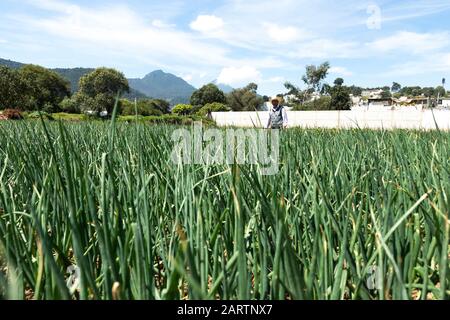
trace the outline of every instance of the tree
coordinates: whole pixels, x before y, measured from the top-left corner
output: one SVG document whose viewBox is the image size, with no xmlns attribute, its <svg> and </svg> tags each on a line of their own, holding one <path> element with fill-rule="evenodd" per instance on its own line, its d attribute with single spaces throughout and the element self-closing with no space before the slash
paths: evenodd
<svg viewBox="0 0 450 320">
<path fill-rule="evenodd" d="M 219 103 L 210 103 L 212 104 L 208 104 L 201 108 L 197 113 L 197 114 L 201 116 L 205 116 L 210 112 L 223 112 L 230 111 L 230 109 L 227 105 Z"/>
<path fill-rule="evenodd" d="M 160 116 L 164 113 L 156 107 L 159 101 L 155 102 L 155 100 L 151 99 L 139 100 L 135 103 L 125 99 L 120 101 L 121 107 L 121 114 L 128 116 L 132 115 L 136 115 L 147 116 Z"/>
<path fill-rule="evenodd" d="M 327 77 L 330 67 L 330 66 L 329 62 L 325 62 L 319 66 L 311 65 L 306 66 L 306 74 L 301 78 L 304 82 L 308 87 L 308 88 L 313 90 L 313 92 L 321 92 L 322 88 L 322 84 L 323 80 Z"/>
<path fill-rule="evenodd" d="M 344 80 L 341 78 L 337 78 L 334 82 L 335 86 L 339 86 L 339 87 L 343 85 L 344 84 Z"/>
<path fill-rule="evenodd" d="M 165 100 L 159 99 L 153 99 L 147 100 L 149 99 L 143 99 L 143 101 L 148 101 L 154 109 L 159 110 L 160 112 L 164 114 L 168 114 L 171 112 L 170 107 L 170 103 Z"/>
<path fill-rule="evenodd" d="M 361 96 L 362 94 L 363 89 L 360 87 L 358 87 L 354 85 L 352 85 L 349 89 L 352 95 L 356 97 L 357 96 Z"/>
<path fill-rule="evenodd" d="M 178 104 L 180 105 L 176 105 L 173 109 L 172 112 L 175 114 L 184 116 L 188 115 L 192 113 L 193 107 L 192 105 L 182 104 Z"/>
<path fill-rule="evenodd" d="M 343 86 L 344 82 L 345 81 L 341 78 L 337 78 L 334 82 L 335 86 L 331 88 L 331 94 L 330 109 L 335 110 L 350 110 L 352 105 L 352 102 L 350 96 L 350 91 L 347 87 Z"/>
<path fill-rule="evenodd" d="M 381 94 L 381 99 L 383 99 L 387 100 L 392 98 L 392 94 L 390 90 L 390 87 L 388 90 L 384 89 Z"/>
<path fill-rule="evenodd" d="M 393 82 L 393 84 L 391 88 L 391 91 L 396 93 L 400 91 L 402 88 L 402 87 L 399 83 L 395 82 Z"/>
<path fill-rule="evenodd" d="M 23 83 L 24 89 L 22 93 L 25 97 L 25 103 L 24 108 L 27 110 L 43 110 L 49 112 L 53 112 L 57 110 L 61 101 L 66 97 L 70 95 L 70 83 L 55 72 L 39 66 L 33 65 L 25 65 L 18 71 L 19 77 Z"/>
<path fill-rule="evenodd" d="M 435 92 L 435 96 L 438 97 L 442 98 L 443 97 L 446 95 L 446 91 L 444 87 L 443 86 L 439 86 L 434 90 Z"/>
<path fill-rule="evenodd" d="M 226 97 L 224 93 L 214 84 L 210 83 L 195 91 L 192 95 L 190 101 L 192 106 L 203 106 L 210 103 L 216 103 L 214 102 L 226 104 Z"/>
<path fill-rule="evenodd" d="M 435 88 L 431 87 L 427 87 L 422 89 L 422 93 L 425 97 L 429 98 L 435 96 L 436 96 Z"/>
<path fill-rule="evenodd" d="M 264 103 L 263 97 L 257 95 L 257 91 L 258 87 L 255 83 L 251 83 L 243 88 L 234 90 L 227 95 L 228 106 L 234 111 L 252 111 L 259 110 Z"/>
<path fill-rule="evenodd" d="M 4 66 L 0 66 L 0 109 L 15 109 L 24 110 L 24 94 L 25 88 L 24 84 L 21 80 L 17 71 Z"/>
<path fill-rule="evenodd" d="M 79 82 L 79 94 L 95 100 L 95 104 L 94 109 L 89 109 L 93 111 L 107 111 L 111 113 L 114 107 L 116 98 L 118 94 L 120 95 L 130 90 L 128 81 L 122 73 L 113 69 L 103 68 L 99 68 L 94 71 L 82 77 Z M 87 109 L 81 109 L 85 111 L 90 111 Z"/>
<path fill-rule="evenodd" d="M 75 98 L 73 97 L 71 98 L 67 97 L 60 103 L 59 107 L 62 112 L 76 114 L 81 112 L 80 106 L 77 102 Z"/>
</svg>

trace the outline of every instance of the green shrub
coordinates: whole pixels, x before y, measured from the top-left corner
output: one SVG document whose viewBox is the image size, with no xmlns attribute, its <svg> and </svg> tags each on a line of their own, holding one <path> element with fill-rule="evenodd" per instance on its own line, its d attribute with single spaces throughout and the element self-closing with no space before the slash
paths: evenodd
<svg viewBox="0 0 450 320">
<path fill-rule="evenodd" d="M 54 113 L 56 114 L 52 114 L 52 116 L 55 120 L 72 121 L 80 121 L 87 120 L 87 116 L 83 114 L 79 114 L 61 113 Z"/>
<path fill-rule="evenodd" d="M 43 119 L 48 120 L 54 120 L 54 117 L 50 114 L 44 111 L 40 112 L 34 111 L 36 112 L 32 112 L 28 114 L 27 114 L 25 118 L 28 119 L 40 119 L 41 115 Z"/>
<path fill-rule="evenodd" d="M 208 104 L 201 108 L 197 113 L 198 115 L 203 116 L 207 116 L 209 112 L 226 112 L 231 110 L 227 105 L 220 103 L 210 103 L 212 104 Z"/>
<path fill-rule="evenodd" d="M 136 106 L 134 102 L 130 102 L 129 100 L 124 99 L 120 101 L 121 105 L 121 114 L 125 116 L 133 116 L 137 114 L 143 116 L 162 116 L 163 112 L 156 107 L 154 100 L 148 99 L 137 101 Z"/>
<path fill-rule="evenodd" d="M 323 96 L 318 99 L 313 101 L 311 101 L 307 102 L 301 105 L 298 105 L 294 107 L 295 112 L 296 111 L 319 111 L 332 110 L 331 107 L 331 97 L 327 96 Z"/>
<path fill-rule="evenodd" d="M 193 106 L 192 105 L 182 104 L 178 104 L 180 105 L 176 105 L 171 112 L 177 115 L 187 115 L 192 114 L 193 110 Z"/>
<path fill-rule="evenodd" d="M 72 97 L 73 98 L 66 97 L 60 104 L 59 106 L 62 112 L 67 113 L 81 113 L 80 105 L 78 103 L 79 101 Z"/>
</svg>

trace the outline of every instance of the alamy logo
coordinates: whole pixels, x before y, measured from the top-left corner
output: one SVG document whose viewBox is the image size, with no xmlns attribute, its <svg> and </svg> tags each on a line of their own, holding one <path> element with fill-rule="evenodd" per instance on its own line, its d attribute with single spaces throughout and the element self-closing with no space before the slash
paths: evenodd
<svg viewBox="0 0 450 320">
<path fill-rule="evenodd" d="M 204 165 L 220 165 L 245 164 L 258 166 L 262 175 L 276 175 L 279 171 L 279 143 L 280 139 L 278 130 L 252 129 L 227 129 L 223 130 L 215 129 L 211 129 L 203 130 L 203 126 L 201 122 L 196 122 L 192 130 L 184 129 L 175 130 L 172 135 L 172 140 L 175 145 L 171 155 L 172 162 L 178 165 L 189 165 L 193 164 Z"/>
</svg>

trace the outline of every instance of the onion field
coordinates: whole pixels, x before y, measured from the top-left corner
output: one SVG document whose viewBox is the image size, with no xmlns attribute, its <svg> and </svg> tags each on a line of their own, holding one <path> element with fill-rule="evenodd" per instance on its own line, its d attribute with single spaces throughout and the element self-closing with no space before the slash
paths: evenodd
<svg viewBox="0 0 450 320">
<path fill-rule="evenodd" d="M 439 131 L 303 130 L 291 129 L 282 132 L 278 175 L 260 175 L 256 165 L 176 165 L 170 160 L 173 146 L 171 135 L 176 126 L 90 122 L 68 124 L 25 121 L 0 123 L 0 297 L 5 299 L 170 300 L 234 299 L 251 300 L 318 300 L 450 299 L 449 219 L 450 205 L 450 133 Z"/>
</svg>

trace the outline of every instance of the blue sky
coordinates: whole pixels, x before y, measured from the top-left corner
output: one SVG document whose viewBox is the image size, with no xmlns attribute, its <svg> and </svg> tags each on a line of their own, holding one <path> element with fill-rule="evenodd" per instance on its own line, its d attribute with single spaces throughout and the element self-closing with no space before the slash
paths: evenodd
<svg viewBox="0 0 450 320">
<path fill-rule="evenodd" d="M 393 1 L 335 0 L 195 0 L 191 1 L 163 0 L 140 1 L 66 0 L 0 0 L 0 57 L 22 62 L 39 64 L 48 67 L 114 67 L 124 72 L 127 77 L 141 77 L 153 70 L 160 69 L 182 77 L 197 87 L 215 80 L 237 87 L 253 81 L 259 84 L 261 94 L 274 94 L 284 92 L 283 83 L 288 80 L 300 86 L 305 65 L 329 61 L 333 67 L 327 81 L 331 83 L 337 77 L 343 77 L 348 85 L 373 86 L 390 85 L 394 80 L 404 85 L 438 86 L 443 77 L 450 78 L 450 0 L 399 0 Z"/>
</svg>

